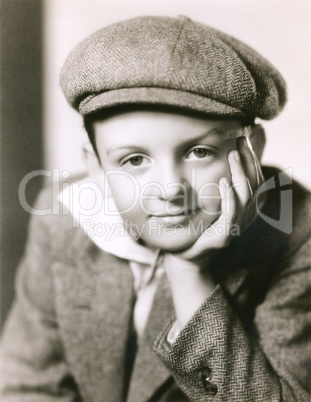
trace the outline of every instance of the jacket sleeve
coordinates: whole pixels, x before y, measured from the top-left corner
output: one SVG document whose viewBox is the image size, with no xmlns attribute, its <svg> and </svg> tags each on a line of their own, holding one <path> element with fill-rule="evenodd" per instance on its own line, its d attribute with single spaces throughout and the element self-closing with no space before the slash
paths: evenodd
<svg viewBox="0 0 311 402">
<path fill-rule="evenodd" d="M 310 352 L 311 348 L 310 331 L 311 314 L 310 309 L 310 296 L 311 292 L 310 277 L 311 266 L 309 256 L 311 241 L 302 247 L 286 270 L 273 279 L 264 302 L 256 308 L 255 327 L 258 336 L 253 337 L 246 333 L 237 314 L 228 302 L 219 284 L 180 333 L 173 344 L 169 345 L 166 340 L 171 324 L 164 330 L 154 345 L 159 357 L 172 373 L 177 383 L 191 401 L 234 401 L 238 402 L 249 401 L 310 401 L 308 367 L 310 368 Z"/>
<path fill-rule="evenodd" d="M 15 301 L 4 328 L 0 348 L 0 400 L 4 402 L 45 402 L 60 401 L 67 402 L 80 401 L 76 385 L 68 370 L 63 351 L 54 310 L 53 283 L 50 270 L 51 260 L 51 250 L 53 246 L 53 239 L 50 228 L 53 223 L 53 216 L 37 216 L 33 215 L 30 222 L 29 237 L 24 257 L 19 267 L 16 282 L 16 296 Z M 39 198 L 36 209 L 45 209 L 48 196 L 45 190 Z"/>
</svg>

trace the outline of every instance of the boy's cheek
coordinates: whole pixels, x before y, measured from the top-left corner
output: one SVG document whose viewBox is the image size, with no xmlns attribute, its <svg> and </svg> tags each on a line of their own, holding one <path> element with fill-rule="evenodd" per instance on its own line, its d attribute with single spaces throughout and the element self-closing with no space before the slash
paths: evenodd
<svg viewBox="0 0 311 402">
<path fill-rule="evenodd" d="M 215 213 L 220 212 L 221 206 L 221 195 L 223 190 L 220 187 L 219 181 L 223 177 L 227 177 L 230 183 L 231 181 L 231 175 L 229 165 L 227 159 L 223 158 L 222 160 L 212 166 L 214 168 L 204 172 L 197 172 L 196 177 L 196 191 L 198 203 L 200 208 L 206 213 L 217 214 Z"/>
<path fill-rule="evenodd" d="M 135 179 L 128 175 L 119 174 L 115 174 L 110 176 L 109 179 L 109 186 L 115 203 L 120 213 L 124 211 L 133 209 L 137 203 L 139 195 L 139 189 Z"/>
</svg>

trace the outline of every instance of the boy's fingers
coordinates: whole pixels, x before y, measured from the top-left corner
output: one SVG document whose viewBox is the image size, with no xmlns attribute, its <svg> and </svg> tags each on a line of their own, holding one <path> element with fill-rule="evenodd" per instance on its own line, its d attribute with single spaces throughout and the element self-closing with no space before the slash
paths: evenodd
<svg viewBox="0 0 311 402">
<path fill-rule="evenodd" d="M 217 221 L 216 225 L 223 225 L 222 235 L 218 237 L 215 244 L 215 248 L 219 248 L 226 247 L 230 243 L 231 239 L 231 230 L 232 226 L 237 220 L 238 214 L 234 191 L 233 191 L 227 178 L 223 177 L 219 183 L 221 190 L 220 192 L 222 197 L 221 206 L 221 215 Z"/>
<path fill-rule="evenodd" d="M 213 250 L 220 249 L 229 245 L 232 237 L 231 232 L 232 225 L 237 221 L 238 216 L 236 199 L 235 198 L 235 194 L 227 178 L 223 177 L 219 182 L 219 191 L 222 199 L 221 204 L 221 214 L 212 225 L 205 229 L 205 230 L 193 245 L 183 254 L 187 259 L 191 260 L 205 257 L 211 254 Z"/>
<path fill-rule="evenodd" d="M 254 154 L 254 158 L 255 164 L 257 175 L 257 184 L 256 191 L 260 185 L 264 182 L 264 178 L 261 167 L 260 163 L 255 153 Z"/>
<path fill-rule="evenodd" d="M 226 177 L 223 177 L 220 181 L 220 185 L 222 189 L 221 194 L 222 198 L 221 205 L 221 217 L 225 219 L 230 222 L 230 226 L 236 221 L 237 217 L 237 208 L 233 189 L 230 187 L 230 183 Z"/>
<path fill-rule="evenodd" d="M 228 158 L 232 179 L 232 187 L 236 194 L 242 207 L 245 206 L 249 199 L 252 195 L 252 189 L 249 182 L 244 170 L 241 160 L 240 155 L 238 151 L 234 150 L 229 153 Z"/>
<path fill-rule="evenodd" d="M 264 183 L 265 179 L 263 175 L 260 163 L 256 155 L 255 156 L 255 160 L 256 166 L 258 173 L 258 185 L 256 190 Z M 256 198 L 256 206 L 260 211 L 265 202 L 267 195 L 265 191 L 258 196 Z"/>
<path fill-rule="evenodd" d="M 239 151 L 230 151 L 228 158 L 232 176 L 232 185 L 239 201 L 239 206 L 236 223 L 241 226 L 241 230 L 243 230 L 251 224 L 257 216 L 257 212 L 254 194 L 258 187 L 263 181 L 263 176 L 259 162 L 255 154 L 249 150 L 243 154 L 247 155 L 248 161 L 249 172 L 251 172 L 252 179 L 250 180 L 246 174 L 241 162 L 236 157 L 236 153 Z"/>
<path fill-rule="evenodd" d="M 249 140 L 247 137 L 243 136 L 238 138 L 237 144 L 245 174 L 249 181 L 251 188 L 253 192 L 257 189 L 259 182 L 259 173 L 258 166 L 256 166 L 256 157 L 253 150 Z"/>
</svg>

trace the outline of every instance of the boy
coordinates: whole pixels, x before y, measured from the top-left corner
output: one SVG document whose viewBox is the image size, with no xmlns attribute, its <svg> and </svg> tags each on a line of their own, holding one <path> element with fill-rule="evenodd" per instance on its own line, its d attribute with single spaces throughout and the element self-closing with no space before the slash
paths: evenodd
<svg viewBox="0 0 311 402">
<path fill-rule="evenodd" d="M 293 186 L 293 228 L 284 230 L 290 217 L 279 219 L 279 209 L 284 207 L 284 198 L 271 184 L 276 174 L 282 186 L 291 182 L 287 176 L 272 169 L 264 169 L 265 184 L 259 161 L 264 145 L 264 130 L 253 122 L 256 117 L 271 119 L 282 109 L 286 99 L 285 84 L 279 73 L 264 59 L 244 44 L 220 32 L 186 18 L 140 17 L 107 27 L 91 36 L 71 53 L 61 73 L 61 84 L 68 101 L 81 113 L 98 161 L 107 176 L 98 183 L 105 188 L 103 205 L 109 205 L 108 210 L 92 211 L 93 223 L 122 223 L 128 235 L 116 235 L 106 242 L 101 236 L 73 227 L 70 214 L 33 216 L 29 244 L 17 278 L 17 299 L 7 323 L 2 340 L 2 400 L 7 401 L 202 401 L 308 401 L 308 348 L 310 269 L 309 251 L 311 230 L 307 225 L 309 194 L 297 184 Z M 65 191 L 59 196 L 83 228 L 86 221 Z M 47 189 L 39 199 L 37 209 L 47 209 L 52 201 Z M 286 199 L 287 215 L 292 211 Z"/>
</svg>

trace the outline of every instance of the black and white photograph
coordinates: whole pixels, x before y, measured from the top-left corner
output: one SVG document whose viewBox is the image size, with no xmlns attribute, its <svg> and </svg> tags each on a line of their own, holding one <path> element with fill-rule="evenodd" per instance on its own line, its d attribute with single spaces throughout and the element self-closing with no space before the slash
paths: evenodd
<svg viewBox="0 0 311 402">
<path fill-rule="evenodd" d="M 151 2 L 140 0 L 0 0 L 0 402 L 306 402 L 311 400 L 311 138 L 309 118 L 311 114 L 311 3 L 307 0 L 175 0 Z"/>
</svg>

